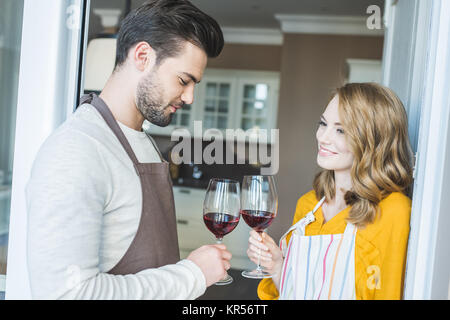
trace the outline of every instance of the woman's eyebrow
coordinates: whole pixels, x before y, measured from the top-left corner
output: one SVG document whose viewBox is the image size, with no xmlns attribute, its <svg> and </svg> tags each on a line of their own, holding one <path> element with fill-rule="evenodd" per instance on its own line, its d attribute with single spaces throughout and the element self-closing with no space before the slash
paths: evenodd
<svg viewBox="0 0 450 320">
<path fill-rule="evenodd" d="M 339 122 L 335 122 L 334 124 L 338 126 L 342 126 L 343 125 Z M 327 121 L 323 115 L 321 115 L 321 120 L 325 121 L 326 123 Z"/>
</svg>

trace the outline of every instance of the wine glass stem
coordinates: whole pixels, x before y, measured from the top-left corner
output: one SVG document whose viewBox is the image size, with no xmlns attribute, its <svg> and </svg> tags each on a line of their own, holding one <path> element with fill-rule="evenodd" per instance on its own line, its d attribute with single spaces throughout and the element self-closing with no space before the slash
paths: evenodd
<svg viewBox="0 0 450 320">
<path fill-rule="evenodd" d="M 216 238 L 216 244 L 222 244 L 222 242 L 223 238 Z"/>
<path fill-rule="evenodd" d="M 259 251 L 258 258 L 258 262 L 256 271 L 259 273 L 263 272 L 262 271 L 262 269 L 260 265 L 261 249 Z M 259 234 L 261 237 L 262 240 L 262 232 L 259 232 Z"/>
</svg>

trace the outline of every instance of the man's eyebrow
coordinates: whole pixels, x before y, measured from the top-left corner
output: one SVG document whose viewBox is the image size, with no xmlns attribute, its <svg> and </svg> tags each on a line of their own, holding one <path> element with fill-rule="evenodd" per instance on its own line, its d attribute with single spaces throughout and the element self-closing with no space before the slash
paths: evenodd
<svg viewBox="0 0 450 320">
<path fill-rule="evenodd" d="M 198 84 L 199 82 L 200 84 L 200 81 L 196 79 L 196 77 L 191 74 L 186 72 L 182 72 L 183 74 L 191 78 L 192 80 L 193 81 Z"/>
</svg>

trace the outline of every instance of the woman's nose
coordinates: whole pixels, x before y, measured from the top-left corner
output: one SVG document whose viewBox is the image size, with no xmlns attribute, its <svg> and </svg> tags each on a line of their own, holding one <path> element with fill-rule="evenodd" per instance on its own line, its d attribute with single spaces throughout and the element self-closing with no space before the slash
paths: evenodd
<svg viewBox="0 0 450 320">
<path fill-rule="evenodd" d="M 328 128 L 319 129 L 317 133 L 317 139 L 319 143 L 324 144 L 329 144 L 331 139 L 331 131 L 329 130 L 330 128 L 326 127 Z"/>
</svg>

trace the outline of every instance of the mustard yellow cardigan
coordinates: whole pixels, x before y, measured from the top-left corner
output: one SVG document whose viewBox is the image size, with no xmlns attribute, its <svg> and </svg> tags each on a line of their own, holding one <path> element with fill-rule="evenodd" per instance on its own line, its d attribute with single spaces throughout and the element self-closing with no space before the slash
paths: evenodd
<svg viewBox="0 0 450 320">
<path fill-rule="evenodd" d="M 407 245 L 410 227 L 411 200 L 402 193 L 395 192 L 388 196 L 379 203 L 381 212 L 374 222 L 363 229 L 358 229 L 356 236 L 355 259 L 355 272 L 356 300 L 366 300 L 401 299 L 402 295 L 407 249 Z M 346 225 L 346 220 L 350 207 L 348 207 L 325 223 L 321 207 L 315 213 L 316 220 L 307 226 L 305 230 L 305 236 L 328 234 L 339 234 L 344 232 Z M 294 217 L 293 224 L 303 218 L 308 212 L 312 210 L 318 202 L 313 189 L 298 200 Z M 263 279 L 258 286 L 258 298 L 265 300 L 278 299 L 279 294 L 271 279 Z M 289 233 L 287 240 L 291 239 Z"/>
</svg>

